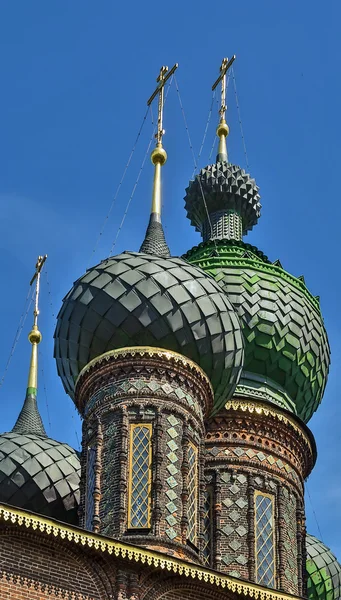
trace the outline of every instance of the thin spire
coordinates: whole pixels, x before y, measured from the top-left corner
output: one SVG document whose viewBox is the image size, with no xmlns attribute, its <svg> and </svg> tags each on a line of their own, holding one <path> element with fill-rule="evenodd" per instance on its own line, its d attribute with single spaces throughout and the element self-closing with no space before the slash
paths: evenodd
<svg viewBox="0 0 341 600">
<path fill-rule="evenodd" d="M 162 195 L 161 182 L 161 168 L 166 162 L 167 158 L 167 154 L 162 144 L 162 139 L 165 132 L 163 127 L 164 89 L 165 84 L 178 67 L 177 62 L 169 72 L 167 66 L 162 66 L 157 81 L 157 86 L 147 103 L 149 107 L 158 94 L 158 120 L 156 138 L 156 146 L 151 154 L 151 160 L 154 166 L 154 175 L 152 201 L 150 218 L 145 237 L 140 249 L 140 252 L 168 257 L 170 253 L 168 246 L 166 242 L 161 221 Z"/>
<path fill-rule="evenodd" d="M 47 437 L 45 430 L 37 405 L 38 358 L 38 346 L 42 339 L 42 335 L 38 328 L 39 303 L 40 281 L 41 271 L 48 255 L 44 256 L 39 256 L 36 265 L 35 272 L 30 283 L 31 287 L 35 281 L 36 283 L 35 288 L 34 317 L 32 330 L 30 332 L 28 338 L 32 346 L 27 388 L 25 400 L 22 409 L 14 426 L 11 432 L 26 434 L 34 434 Z"/>
<path fill-rule="evenodd" d="M 228 70 L 232 65 L 237 55 L 233 55 L 231 59 L 224 58 L 220 67 L 220 74 L 218 78 L 212 86 L 212 91 L 214 91 L 218 84 L 221 82 L 221 104 L 219 112 L 220 116 L 220 120 L 216 132 L 219 139 L 218 153 L 216 159 L 217 162 L 228 162 L 226 139 L 229 133 L 229 128 L 226 122 L 226 112 L 227 108 L 226 103 L 226 74 Z"/>
</svg>

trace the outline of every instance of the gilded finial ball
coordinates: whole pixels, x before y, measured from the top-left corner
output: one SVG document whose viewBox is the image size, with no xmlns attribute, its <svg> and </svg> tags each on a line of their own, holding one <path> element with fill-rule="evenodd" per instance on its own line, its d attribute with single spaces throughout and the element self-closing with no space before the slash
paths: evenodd
<svg viewBox="0 0 341 600">
<path fill-rule="evenodd" d="M 30 332 L 28 336 L 28 339 L 31 344 L 39 344 L 42 340 L 42 335 L 40 331 L 36 328 L 36 329 L 33 328 Z"/>
<path fill-rule="evenodd" d="M 220 137 L 223 135 L 226 137 L 229 135 L 229 128 L 226 122 L 225 121 L 218 123 L 217 132 L 217 136 Z"/>
<path fill-rule="evenodd" d="M 167 154 L 164 148 L 160 146 L 158 146 L 152 151 L 151 156 L 151 162 L 155 165 L 159 163 L 162 167 L 166 162 L 167 160 Z"/>
</svg>

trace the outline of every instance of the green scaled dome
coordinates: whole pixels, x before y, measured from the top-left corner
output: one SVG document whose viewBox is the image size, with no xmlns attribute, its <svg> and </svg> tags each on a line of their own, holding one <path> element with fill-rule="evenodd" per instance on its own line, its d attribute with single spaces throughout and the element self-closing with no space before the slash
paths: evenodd
<svg viewBox="0 0 341 600">
<path fill-rule="evenodd" d="M 179 258 L 158 256 L 141 252 L 125 252 L 101 262 L 79 278 L 65 298 L 58 316 L 55 337 L 55 354 L 58 371 L 66 391 L 73 397 L 75 382 L 81 370 L 93 359 L 111 350 L 132 346 L 146 346 L 157 347 L 178 352 L 197 363 L 209 377 L 215 392 L 215 411 L 222 407 L 235 390 L 242 370 L 244 353 L 243 341 L 239 319 L 231 303 L 218 284 L 209 274 Z"/>
<path fill-rule="evenodd" d="M 309 600 L 339 600 L 341 597 L 341 566 L 332 551 L 315 537 L 311 535 L 307 535 L 306 539 L 307 559 L 306 566 L 308 577 L 307 586 L 308 596 Z"/>
<path fill-rule="evenodd" d="M 253 396 L 273 402 L 291 411 L 307 422 L 317 408 L 322 398 L 327 378 L 330 360 L 330 351 L 326 333 L 320 311 L 319 300 L 311 295 L 302 278 L 297 278 L 286 272 L 278 261 L 271 263 L 266 256 L 255 247 L 235 239 L 215 239 L 201 244 L 188 252 L 184 257 L 187 261 L 213 275 L 224 290 L 237 311 L 241 321 L 245 344 L 245 356 L 243 373 L 236 391 L 238 395 L 248 397 Z"/>
</svg>

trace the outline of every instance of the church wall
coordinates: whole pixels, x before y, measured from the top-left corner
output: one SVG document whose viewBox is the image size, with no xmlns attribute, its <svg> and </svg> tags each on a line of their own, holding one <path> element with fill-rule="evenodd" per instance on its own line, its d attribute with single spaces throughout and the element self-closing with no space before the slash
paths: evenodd
<svg viewBox="0 0 341 600">
<path fill-rule="evenodd" d="M 185 600 L 207 600 L 208 597 L 211 600 L 219 600 L 236 599 L 233 594 L 223 589 L 214 589 L 203 582 L 199 583 L 190 581 L 186 578 L 173 576 L 172 577 L 166 576 L 161 578 L 154 573 L 149 577 L 147 576 L 146 581 L 141 581 L 139 600 L 176 600 L 180 599 Z"/>
<path fill-rule="evenodd" d="M 60 600 L 105 600 L 111 598 L 112 585 L 104 573 L 99 563 L 88 558 L 81 552 L 69 550 L 51 538 L 51 542 L 41 537 L 38 533 L 34 534 L 3 529 L 0 533 L 0 600 Z"/>
</svg>

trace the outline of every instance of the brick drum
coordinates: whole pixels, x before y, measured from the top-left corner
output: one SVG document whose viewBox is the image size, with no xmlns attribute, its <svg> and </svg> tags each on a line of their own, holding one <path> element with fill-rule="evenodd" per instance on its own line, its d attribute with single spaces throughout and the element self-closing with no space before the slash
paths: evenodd
<svg viewBox="0 0 341 600">
<path fill-rule="evenodd" d="M 176 353 L 155 349 L 131 348 L 109 353 L 92 362 L 79 378 L 76 390 L 76 403 L 84 416 L 83 437 L 81 505 L 81 526 L 106 535 L 111 536 L 191 560 L 200 560 L 203 528 L 203 509 L 200 502 L 205 485 L 204 478 L 204 418 L 213 405 L 213 392 L 208 379 L 198 366 Z M 131 461 L 129 439 L 132 424 L 149 424 L 152 428 L 152 450 L 151 473 L 152 488 L 151 507 L 151 525 L 144 530 L 129 528 L 128 515 L 129 478 Z M 195 519 L 196 537 L 194 541 L 188 539 L 189 484 L 190 454 L 191 448 L 196 451 L 195 484 Z M 93 453 L 93 470 L 89 471 L 89 451 Z"/>
<path fill-rule="evenodd" d="M 258 492 L 273 499 L 275 528 L 274 532 L 276 588 L 293 594 L 305 595 L 305 550 L 304 481 L 314 465 L 315 447 L 312 435 L 303 423 L 274 406 L 265 405 L 252 401 L 234 399 L 226 404 L 226 409 L 209 422 L 206 433 L 206 449 L 205 472 L 206 485 L 211 495 L 213 507 L 209 533 L 213 539 L 210 556 L 207 562 L 212 567 L 233 576 L 257 582 L 255 547 L 256 536 L 255 527 L 255 496 Z"/>
</svg>

